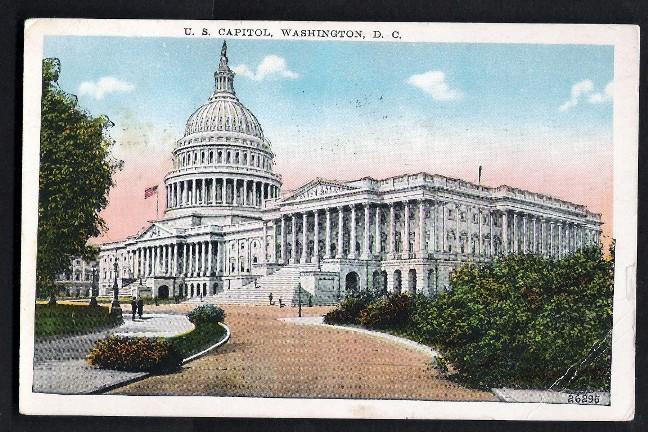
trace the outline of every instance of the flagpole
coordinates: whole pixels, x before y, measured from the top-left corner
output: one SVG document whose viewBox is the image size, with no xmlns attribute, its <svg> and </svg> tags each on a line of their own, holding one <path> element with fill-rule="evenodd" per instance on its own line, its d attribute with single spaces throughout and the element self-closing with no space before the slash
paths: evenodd
<svg viewBox="0 0 648 432">
<path fill-rule="evenodd" d="M 159 217 L 159 209 L 158 211 L 159 205 L 159 188 L 156 187 L 156 221 Z"/>
</svg>

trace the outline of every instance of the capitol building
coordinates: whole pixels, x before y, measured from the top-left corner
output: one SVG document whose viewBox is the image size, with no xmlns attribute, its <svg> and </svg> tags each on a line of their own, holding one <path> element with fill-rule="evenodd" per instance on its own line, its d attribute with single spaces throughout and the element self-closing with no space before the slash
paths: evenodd
<svg viewBox="0 0 648 432">
<path fill-rule="evenodd" d="M 346 182 L 319 178 L 309 181 L 289 195 L 282 193 L 282 177 L 273 170 L 274 152 L 257 118 L 240 102 L 234 88 L 234 73 L 228 65 L 227 46 L 223 44 L 213 95 L 187 119 L 184 135 L 173 149 L 173 167 L 164 178 L 165 214 L 140 232 L 119 242 L 102 244 L 99 256 L 99 294 L 111 296 L 115 279 L 123 294 L 140 293 L 162 298 L 180 295 L 197 302 L 267 304 L 269 294 L 285 303 L 295 303 L 300 285 L 302 301 L 314 304 L 334 304 L 350 290 L 386 290 L 390 292 L 418 292 L 430 295 L 448 288 L 450 273 L 464 262 L 486 262 L 505 253 L 528 253 L 560 258 L 588 244 L 600 242 L 601 217 L 583 206 L 542 194 L 507 186 L 489 187 L 436 174 L 414 173 L 379 179 L 368 177 Z"/>
</svg>

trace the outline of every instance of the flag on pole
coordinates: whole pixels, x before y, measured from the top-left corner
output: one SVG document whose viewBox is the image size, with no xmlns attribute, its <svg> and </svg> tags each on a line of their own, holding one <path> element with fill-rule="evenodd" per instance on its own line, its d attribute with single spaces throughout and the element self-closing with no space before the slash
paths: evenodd
<svg viewBox="0 0 648 432">
<path fill-rule="evenodd" d="M 144 198 L 147 199 L 147 198 L 152 196 L 157 193 L 158 186 L 156 185 L 145 189 L 145 191 Z"/>
</svg>

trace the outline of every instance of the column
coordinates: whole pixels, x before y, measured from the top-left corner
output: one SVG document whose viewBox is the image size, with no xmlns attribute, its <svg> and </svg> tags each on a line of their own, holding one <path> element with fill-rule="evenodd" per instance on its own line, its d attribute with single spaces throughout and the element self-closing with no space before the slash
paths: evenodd
<svg viewBox="0 0 648 432">
<path fill-rule="evenodd" d="M 357 241 L 356 234 L 357 225 L 356 222 L 356 208 L 353 203 L 351 206 L 351 218 L 350 239 L 349 258 L 356 258 L 357 256 L 356 239 Z"/>
<path fill-rule="evenodd" d="M 459 240 L 460 242 L 460 214 L 461 210 L 459 206 L 455 204 L 455 252 L 456 254 L 460 253 Z"/>
<path fill-rule="evenodd" d="M 424 258 L 426 255 L 425 220 L 425 214 L 424 201 L 420 199 L 419 204 L 419 219 L 417 227 L 418 233 L 417 231 L 418 247 L 418 258 Z"/>
<path fill-rule="evenodd" d="M 221 183 L 221 201 L 222 205 L 227 205 L 226 186 L 226 178 L 222 178 Z"/>
<path fill-rule="evenodd" d="M 267 227 L 267 223 L 266 221 L 262 221 L 262 256 L 261 263 L 265 263 L 268 261 L 267 257 L 268 257 Z"/>
<path fill-rule="evenodd" d="M 492 210 L 489 210 L 489 239 L 490 237 L 489 246 L 489 256 L 491 257 L 495 255 L 494 244 L 494 228 L 493 230 L 494 221 L 493 214 Z"/>
<path fill-rule="evenodd" d="M 502 213 L 502 240 L 503 254 L 506 254 L 505 255 L 509 253 L 508 234 L 508 215 L 506 210 L 505 209 Z"/>
<path fill-rule="evenodd" d="M 523 253 L 527 254 L 528 250 L 528 244 L 527 239 L 528 235 L 527 224 L 527 215 L 523 213 L 523 235 L 522 239 L 523 243 Z"/>
<path fill-rule="evenodd" d="M 562 222 L 558 222 L 558 259 L 562 258 L 563 254 L 563 246 L 562 227 Z"/>
<path fill-rule="evenodd" d="M 175 242 L 173 245 L 173 259 L 172 276 L 177 276 L 178 274 L 178 246 Z"/>
<path fill-rule="evenodd" d="M 202 183 L 202 187 L 201 204 L 204 205 L 207 203 L 206 195 L 207 191 L 206 184 L 206 178 L 202 178 L 201 183 Z"/>
<path fill-rule="evenodd" d="M 232 197 L 232 204 L 236 206 L 238 203 L 236 191 L 237 187 L 237 182 L 239 181 L 235 178 L 233 178 L 232 181 L 233 186 L 232 188 L 233 192 Z"/>
<path fill-rule="evenodd" d="M 258 182 L 254 181 L 252 183 L 253 188 L 252 195 L 252 206 L 257 207 L 257 183 Z"/>
<path fill-rule="evenodd" d="M 247 185 L 248 181 L 249 180 L 245 179 L 243 181 L 243 198 L 242 203 L 245 207 L 246 206 L 250 203 L 248 202 Z"/>
<path fill-rule="evenodd" d="M 341 205 L 338 209 L 338 238 L 337 251 L 336 258 L 342 258 L 343 254 L 343 231 L 344 215 L 343 208 Z"/>
<path fill-rule="evenodd" d="M 212 196 L 212 205 L 216 205 L 216 197 L 217 181 L 216 177 L 213 177 L 212 180 L 212 188 L 211 192 Z"/>
<path fill-rule="evenodd" d="M 315 264 L 319 263 L 319 214 L 318 210 L 314 210 L 314 242 L 313 257 L 312 262 L 317 263 Z"/>
<path fill-rule="evenodd" d="M 188 246 L 187 248 L 187 243 L 184 243 L 183 248 L 183 256 L 182 275 L 186 276 L 188 275 L 187 270 L 187 259 L 188 251 L 187 253 Z"/>
<path fill-rule="evenodd" d="M 404 223 L 402 241 L 403 248 L 403 252 L 402 257 L 405 258 L 410 258 L 410 252 L 411 254 L 409 239 L 410 232 L 409 227 L 409 202 L 405 201 L 403 206 L 404 216 Z"/>
<path fill-rule="evenodd" d="M 276 222 L 273 220 L 270 222 L 272 226 L 272 247 L 268 256 L 271 263 L 277 263 L 277 226 Z"/>
<path fill-rule="evenodd" d="M 207 276 L 211 276 L 212 274 L 212 261 L 213 249 L 212 242 L 210 239 L 208 242 L 208 269 Z M 264 222 L 264 226 L 265 228 L 265 224 Z M 265 235 L 264 238 L 265 240 Z"/>
<path fill-rule="evenodd" d="M 482 228 L 481 207 L 477 207 L 478 229 L 478 237 L 479 235 L 478 242 L 478 256 L 482 256 L 483 250 L 482 229 Z"/>
<path fill-rule="evenodd" d="M 192 181 L 192 194 L 191 203 L 192 205 L 196 205 L 198 201 L 197 200 L 197 181 L 198 180 L 194 179 Z"/>
<path fill-rule="evenodd" d="M 438 232 L 437 225 L 438 225 L 437 220 L 437 211 L 438 213 L 437 205 L 437 201 L 433 201 L 432 204 L 431 214 L 432 218 L 431 242 L 431 249 L 433 253 L 437 253 L 437 230 Z"/>
<path fill-rule="evenodd" d="M 306 263 L 308 255 L 307 250 L 308 246 L 307 244 L 308 240 L 307 233 L 307 214 L 305 211 L 302 215 L 302 249 L 301 254 L 300 263 Z"/>
<path fill-rule="evenodd" d="M 218 241 L 216 243 L 216 274 L 222 274 L 222 264 L 221 260 L 222 248 L 222 242 Z"/>
<path fill-rule="evenodd" d="M 200 242 L 199 245 L 200 264 L 199 275 L 201 276 L 205 276 L 205 257 L 206 253 L 205 252 L 206 246 L 204 242 Z"/>
<path fill-rule="evenodd" d="M 389 259 L 395 259 L 395 253 L 396 255 L 395 246 L 395 229 L 396 231 L 395 222 L 395 211 L 394 202 L 389 204 L 390 215 L 389 244 Z"/>
<path fill-rule="evenodd" d="M 549 234 L 549 256 L 553 258 L 554 254 L 554 222 L 550 220 L 549 225 L 550 229 Z"/>
<path fill-rule="evenodd" d="M 532 237 L 533 244 L 532 248 L 532 251 L 535 255 L 537 252 L 537 217 L 533 216 L 532 228 L 532 232 L 533 230 Z"/>
<path fill-rule="evenodd" d="M 284 264 L 286 264 L 287 260 L 286 259 L 285 247 L 287 239 L 286 236 L 286 228 L 285 219 L 284 215 L 281 215 L 281 229 L 280 250 L 280 262 Z"/>
<path fill-rule="evenodd" d="M 442 248 L 441 252 L 445 253 L 447 250 L 447 243 L 446 222 L 447 212 L 446 203 L 442 201 L 441 206 L 442 213 L 441 222 L 441 242 Z"/>
<path fill-rule="evenodd" d="M 291 226 L 292 230 L 291 237 L 291 247 L 292 251 L 290 259 L 290 263 L 296 263 L 296 252 L 297 254 L 296 245 L 296 232 L 297 228 L 295 215 L 293 213 L 291 216 Z"/>
<path fill-rule="evenodd" d="M 364 209 L 364 220 L 363 245 L 363 249 L 361 255 L 363 259 L 369 259 L 370 239 L 370 204 L 365 202 Z"/>
<path fill-rule="evenodd" d="M 325 212 L 326 212 L 325 235 L 325 254 L 324 258 L 328 258 L 327 259 L 331 257 L 331 224 L 330 209 L 326 208 Z"/>
<path fill-rule="evenodd" d="M 188 243 L 188 253 L 186 261 L 187 261 L 187 266 L 186 275 L 189 277 L 193 276 L 193 261 L 194 263 L 193 256 L 193 245 L 192 243 Z"/>
<path fill-rule="evenodd" d="M 376 256 L 380 256 L 382 252 L 381 249 L 381 226 L 380 228 L 381 220 L 381 209 L 380 204 L 376 205 L 375 218 L 375 234 L 374 253 Z"/>
<path fill-rule="evenodd" d="M 584 231 L 582 227 L 580 227 L 579 232 L 579 250 L 582 250 L 584 246 Z"/>
<path fill-rule="evenodd" d="M 516 255 L 519 251 L 518 237 L 517 218 L 517 212 L 513 212 L 513 250 Z"/>
<path fill-rule="evenodd" d="M 167 273 L 166 262 L 167 255 L 166 257 L 166 246 L 164 245 L 160 246 L 161 252 L 161 258 L 160 273 L 164 275 L 168 274 Z"/>
</svg>

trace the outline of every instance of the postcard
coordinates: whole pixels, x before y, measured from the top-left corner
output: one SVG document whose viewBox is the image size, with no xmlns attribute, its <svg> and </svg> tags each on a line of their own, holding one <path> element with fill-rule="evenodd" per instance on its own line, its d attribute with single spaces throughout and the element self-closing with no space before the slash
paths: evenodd
<svg viewBox="0 0 648 432">
<path fill-rule="evenodd" d="M 33 19 L 25 23 L 19 410 L 24 414 L 201 417 L 571 420 L 631 420 L 634 415 L 634 393 L 639 47 L 639 27 L 622 25 L 491 24 Z"/>
</svg>

